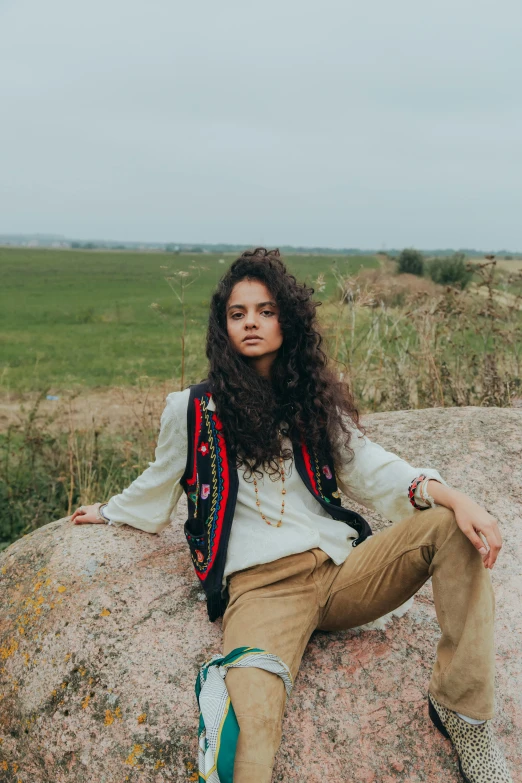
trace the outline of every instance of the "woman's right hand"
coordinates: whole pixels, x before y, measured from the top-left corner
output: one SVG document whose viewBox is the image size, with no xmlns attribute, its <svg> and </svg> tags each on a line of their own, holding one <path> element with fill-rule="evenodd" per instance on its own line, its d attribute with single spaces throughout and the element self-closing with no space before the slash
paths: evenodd
<svg viewBox="0 0 522 783">
<path fill-rule="evenodd" d="M 71 515 L 70 519 L 73 524 L 86 524 L 90 523 L 95 524 L 106 524 L 97 517 L 96 510 L 102 504 L 98 502 L 94 504 L 80 507 Z"/>
</svg>

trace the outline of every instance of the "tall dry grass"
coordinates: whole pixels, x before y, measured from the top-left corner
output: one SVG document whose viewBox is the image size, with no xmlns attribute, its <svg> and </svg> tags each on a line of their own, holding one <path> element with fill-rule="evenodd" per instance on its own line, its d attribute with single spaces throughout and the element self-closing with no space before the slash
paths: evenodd
<svg viewBox="0 0 522 783">
<path fill-rule="evenodd" d="M 477 280 L 473 290 L 439 286 L 429 280 L 411 275 L 395 275 L 389 271 L 365 270 L 355 277 L 344 278 L 337 274 L 337 293 L 335 299 L 327 304 L 321 320 L 330 355 L 351 384 L 362 409 L 367 411 L 390 410 L 439 406 L 485 405 L 509 406 L 521 393 L 522 311 L 522 294 L 504 294 L 498 285 L 510 286 L 516 278 L 500 279 L 494 261 L 473 266 Z M 322 281 L 320 277 L 316 282 L 320 288 Z"/>
</svg>

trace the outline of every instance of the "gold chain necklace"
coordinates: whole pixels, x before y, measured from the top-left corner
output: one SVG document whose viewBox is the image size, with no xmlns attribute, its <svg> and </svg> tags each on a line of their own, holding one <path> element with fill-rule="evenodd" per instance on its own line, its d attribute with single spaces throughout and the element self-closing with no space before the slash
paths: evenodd
<svg viewBox="0 0 522 783">
<path fill-rule="evenodd" d="M 284 494 L 286 494 L 285 481 L 284 459 L 280 456 L 279 459 L 281 470 L 282 488 L 281 492 L 282 496 L 282 503 L 279 521 L 275 524 L 268 520 L 261 510 L 257 482 L 255 476 L 253 476 L 255 493 L 256 493 L 256 504 L 263 520 L 270 526 L 281 527 L 282 523 L 282 518 L 284 514 L 285 504 Z"/>
</svg>

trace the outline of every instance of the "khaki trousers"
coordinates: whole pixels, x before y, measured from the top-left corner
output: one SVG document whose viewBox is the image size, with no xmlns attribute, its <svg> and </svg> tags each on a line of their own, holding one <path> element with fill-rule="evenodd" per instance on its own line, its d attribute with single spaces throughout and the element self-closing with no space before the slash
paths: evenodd
<svg viewBox="0 0 522 783">
<path fill-rule="evenodd" d="M 457 526 L 453 512 L 444 506 L 420 511 L 368 539 L 352 551 L 343 565 L 337 566 L 322 550 L 316 549 L 234 573 L 229 582 L 230 599 L 223 621 L 225 655 L 238 646 L 256 646 L 279 656 L 287 663 L 295 679 L 308 640 L 315 629 L 336 631 L 355 627 L 373 620 L 399 606 L 414 594 L 431 576 L 437 617 L 442 632 L 429 690 L 440 703 L 449 708 L 476 719 L 490 719 L 494 708 L 494 649 L 493 642 L 494 600 L 489 571 L 484 567 L 481 556 Z M 285 701 L 284 686 L 280 678 L 261 669 L 230 669 L 226 682 L 240 728 L 234 772 L 234 783 L 267 783 L 271 781 L 274 757 L 279 746 Z"/>
</svg>

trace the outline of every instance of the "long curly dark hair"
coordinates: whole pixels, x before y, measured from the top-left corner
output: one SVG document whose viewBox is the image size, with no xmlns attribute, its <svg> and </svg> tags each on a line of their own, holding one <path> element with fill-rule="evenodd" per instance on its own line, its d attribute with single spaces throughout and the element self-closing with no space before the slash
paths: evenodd
<svg viewBox="0 0 522 783">
<path fill-rule="evenodd" d="M 331 453 L 335 464 L 339 466 L 341 447 L 352 454 L 349 444 L 353 424 L 359 427 L 359 415 L 348 385 L 338 379 L 328 365 L 328 357 L 321 347 L 323 340 L 317 324 L 316 309 L 321 303 L 312 299 L 314 289 L 298 282 L 287 270 L 277 250 L 257 249 L 244 251 L 221 278 L 211 300 L 206 349 L 209 365 L 209 379 L 217 412 L 222 424 L 227 445 L 236 456 L 237 466 L 245 465 L 245 479 L 264 470 L 274 479 L 280 476 L 279 458 L 292 459 L 291 449 L 281 449 L 278 431 L 282 421 L 288 423 L 288 437 L 299 442 L 304 435 L 322 462 Z M 244 279 L 257 280 L 265 284 L 279 306 L 283 342 L 271 368 L 270 380 L 261 376 L 231 344 L 227 332 L 226 307 L 234 286 Z"/>
</svg>

